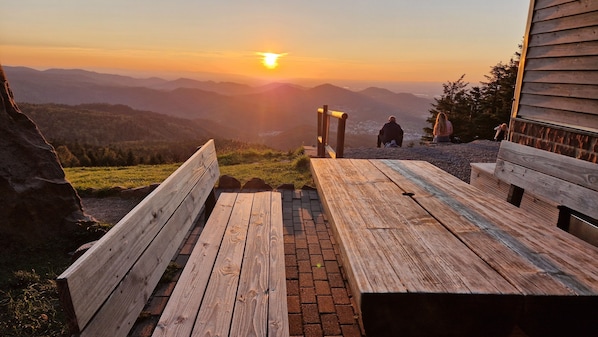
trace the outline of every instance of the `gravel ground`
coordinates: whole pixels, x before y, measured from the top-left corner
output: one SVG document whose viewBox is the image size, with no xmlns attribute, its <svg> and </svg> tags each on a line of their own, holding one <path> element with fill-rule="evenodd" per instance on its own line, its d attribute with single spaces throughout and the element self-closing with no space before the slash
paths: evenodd
<svg viewBox="0 0 598 337">
<path fill-rule="evenodd" d="M 470 163 L 481 163 L 496 162 L 498 152 L 500 143 L 487 140 L 479 140 L 468 143 L 456 144 L 451 143 L 445 144 L 416 145 L 412 147 L 392 148 L 346 148 L 344 158 L 383 159 L 421 160 L 427 161 L 462 180 L 469 183 L 471 171 Z"/>
</svg>

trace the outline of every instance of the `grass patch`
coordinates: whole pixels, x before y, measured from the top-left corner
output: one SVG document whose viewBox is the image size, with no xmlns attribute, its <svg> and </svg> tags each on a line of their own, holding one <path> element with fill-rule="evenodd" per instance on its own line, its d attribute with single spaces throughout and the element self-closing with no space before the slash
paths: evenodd
<svg viewBox="0 0 598 337">
<path fill-rule="evenodd" d="M 92 189 L 99 190 L 107 190 L 116 186 L 121 186 L 125 188 L 131 188 L 150 185 L 156 183 L 160 183 L 179 167 L 182 164 L 147 165 L 142 165 L 122 167 L 85 167 L 65 168 L 65 173 L 67 178 L 76 189 L 80 192 Z"/>
<path fill-rule="evenodd" d="M 285 152 L 266 149 L 246 149 L 241 151 L 229 151 L 218 155 L 219 166 L 222 175 L 228 175 L 240 180 L 242 184 L 254 178 L 260 178 L 274 188 L 283 184 L 293 184 L 297 189 L 305 185 L 312 185 L 312 180 L 309 168 L 309 158 L 303 154 L 302 149 L 292 152 Z M 142 165 L 126 167 L 84 167 L 64 168 L 67 178 L 80 194 L 85 194 L 88 190 L 107 191 L 114 187 L 119 186 L 126 188 L 140 187 L 162 182 L 182 164 L 148 165 Z"/>
</svg>

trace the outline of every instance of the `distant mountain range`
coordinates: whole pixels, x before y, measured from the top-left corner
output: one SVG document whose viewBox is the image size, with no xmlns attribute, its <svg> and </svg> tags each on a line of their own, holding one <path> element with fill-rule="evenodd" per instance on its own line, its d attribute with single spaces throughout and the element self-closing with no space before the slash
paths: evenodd
<svg viewBox="0 0 598 337">
<path fill-rule="evenodd" d="M 263 86 L 254 87 L 239 83 L 204 81 L 189 79 L 168 80 L 157 78 L 142 79 L 125 76 L 99 73 L 82 70 L 51 69 L 43 71 L 22 67 L 3 66 L 5 72 L 17 102 L 38 103 L 52 103 L 74 105 L 96 103 L 122 104 L 137 110 L 150 111 L 174 117 L 192 120 L 206 130 L 220 137 L 258 143 L 264 143 L 278 149 L 294 149 L 303 144 L 314 145 L 316 136 L 316 109 L 326 104 L 333 110 L 340 110 L 348 114 L 346 143 L 347 147 L 374 146 L 378 130 L 390 115 L 394 115 L 405 130 L 405 140 L 416 140 L 420 137 L 433 100 L 406 93 L 396 93 L 380 88 L 370 88 L 360 91 L 353 91 L 329 84 L 308 88 L 286 83 L 274 83 Z"/>
</svg>

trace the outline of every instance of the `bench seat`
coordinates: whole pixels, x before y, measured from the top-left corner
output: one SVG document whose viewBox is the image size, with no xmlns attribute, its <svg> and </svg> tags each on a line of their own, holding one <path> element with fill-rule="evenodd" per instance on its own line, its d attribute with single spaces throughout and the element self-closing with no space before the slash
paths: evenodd
<svg viewBox="0 0 598 337">
<path fill-rule="evenodd" d="M 285 277 L 281 196 L 279 192 L 257 192 L 255 193 L 221 193 L 213 211 L 204 228 L 158 323 L 153 336 L 289 336 Z"/>
<path fill-rule="evenodd" d="M 161 320 L 155 335 L 166 336 L 189 336 L 193 327 L 206 329 L 206 335 L 216 330 L 220 336 L 231 335 L 288 336 L 288 325 L 282 227 L 282 205 L 280 192 L 222 193 L 217 204 L 214 187 L 220 174 L 213 139 L 203 146 L 57 278 L 59 296 L 72 334 L 83 337 L 124 337 L 129 333 L 173 257 L 203 213 L 208 220 L 205 227 Z"/>
</svg>

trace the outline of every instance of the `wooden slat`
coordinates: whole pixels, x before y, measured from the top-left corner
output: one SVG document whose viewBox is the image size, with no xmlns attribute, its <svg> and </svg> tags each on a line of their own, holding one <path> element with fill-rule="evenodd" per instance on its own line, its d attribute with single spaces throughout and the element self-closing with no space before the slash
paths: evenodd
<svg viewBox="0 0 598 337">
<path fill-rule="evenodd" d="M 585 28 L 580 28 L 563 31 L 529 35 L 529 42 L 528 46 L 532 47 L 549 45 L 568 44 L 589 41 L 594 41 L 598 40 L 598 33 L 594 27 L 583 27 Z"/>
<path fill-rule="evenodd" d="M 197 316 L 191 336 L 228 336 L 234 307 L 247 235 L 248 228 L 252 210 L 253 194 L 240 193 L 234 205 L 232 215 L 222 241 L 219 252 L 206 289 L 202 303 Z"/>
<path fill-rule="evenodd" d="M 598 164 L 593 163 L 569 157 L 523 145 L 510 142 L 502 142 L 498 154 L 499 159 L 516 164 L 529 169 L 544 173 L 548 175 L 598 192 Z"/>
<path fill-rule="evenodd" d="M 236 336 L 288 336 L 289 332 L 282 232 L 282 202 L 280 192 L 259 192 L 255 193 L 221 193 L 214 212 L 210 217 L 179 280 L 154 332 L 153 336 L 203 336 L 207 335 Z"/>
<path fill-rule="evenodd" d="M 230 336 L 266 336 L 268 324 L 268 296 L 270 269 L 269 261 L 270 251 L 270 245 L 269 241 L 271 224 L 271 192 L 255 194 L 253 202 L 244 254 L 231 327 Z"/>
<path fill-rule="evenodd" d="M 552 46 L 542 46 L 532 47 L 527 50 L 526 58 L 530 59 L 535 58 L 560 57 L 589 56 L 596 55 L 598 50 L 598 41 L 592 41 L 588 42 L 583 42 L 571 44 L 567 44 Z"/>
<path fill-rule="evenodd" d="M 598 84 L 598 71 L 536 71 L 526 70 L 524 77 L 525 82 L 554 83 L 584 84 Z"/>
<path fill-rule="evenodd" d="M 553 32 L 588 27 L 598 26 L 598 17 L 595 12 L 584 11 L 580 14 L 568 16 L 563 12 L 558 14 L 550 13 L 546 17 L 542 15 L 545 11 L 536 11 L 534 18 L 534 23 L 532 27 L 531 34 L 537 34 Z M 539 21 L 544 18 L 547 21 Z M 555 18 L 550 18 L 551 15 Z"/>
<path fill-rule="evenodd" d="M 500 200 L 506 200 L 509 193 L 510 184 L 497 178 L 494 174 L 496 163 L 471 163 L 472 172 L 471 173 L 470 184 L 486 193 L 494 195 Z M 548 226 L 557 226 L 559 211 L 556 204 L 548 201 L 541 197 L 535 196 L 528 192 L 523 194 L 523 198 L 519 207 L 538 219 L 540 222 L 544 222 Z"/>
<path fill-rule="evenodd" d="M 534 8 L 537 10 L 555 6 L 566 4 L 577 1 L 579 0 L 534 0 L 535 4 Z"/>
<path fill-rule="evenodd" d="M 543 122 L 579 130 L 584 130 L 590 132 L 598 132 L 598 120 L 595 115 L 563 110 L 553 109 L 523 105 L 519 109 L 517 118 L 520 118 L 535 121 Z"/>
<path fill-rule="evenodd" d="M 150 243 L 159 232 L 193 187 L 199 181 L 208 186 L 214 186 L 219 174 L 213 141 L 209 141 L 147 197 L 141 202 L 88 251 L 58 277 L 57 282 L 59 292 L 72 329 L 77 332 L 83 328 L 125 276 Z"/>
<path fill-rule="evenodd" d="M 598 218 L 598 209 L 596 206 L 596 200 L 598 200 L 598 195 L 596 191 L 585 188 L 531 169 L 502 160 L 498 159 L 495 174 L 499 178 L 530 192 L 548 199 L 559 205 L 565 206 L 594 218 Z"/>
<path fill-rule="evenodd" d="M 571 98 L 526 94 L 521 97 L 520 104 L 525 105 L 553 109 L 572 111 L 590 114 L 595 116 L 598 115 L 598 100 Z"/>
<path fill-rule="evenodd" d="M 523 84 L 522 93 L 529 94 L 549 96 L 560 97 L 580 98 L 585 99 L 598 99 L 598 86 L 594 85 L 564 84 L 532 83 L 528 82 Z"/>
<path fill-rule="evenodd" d="M 586 12 L 598 11 L 598 2 L 591 0 L 579 0 L 577 1 L 572 1 L 564 2 L 555 6 L 543 8 L 537 7 L 541 5 L 539 4 L 537 5 L 536 10 L 533 16 L 533 20 L 534 22 L 550 20 L 556 19 L 564 17 L 577 15 Z"/>
<path fill-rule="evenodd" d="M 286 276 L 283 233 L 283 217 L 282 200 L 281 193 L 271 193 L 271 210 L 270 249 L 270 265 L 269 288 L 268 329 L 268 337 L 282 337 L 289 336 L 289 328 L 287 298 L 286 283 Z"/>
<path fill-rule="evenodd" d="M 527 59 L 526 68 L 527 71 L 536 70 L 543 70 L 548 71 L 552 70 L 565 71 L 594 71 L 598 70 L 598 56 L 581 56 L 577 57 L 562 57 L 556 58 L 534 59 Z"/>
<path fill-rule="evenodd" d="M 229 220 L 231 216 L 237 195 L 236 193 L 221 193 L 214 209 L 207 221 L 199 238 L 180 277 L 167 305 L 153 333 L 152 337 L 165 336 L 190 336 L 197 313 L 202 302 L 206 287 L 218 253 Z M 243 199 L 240 203 L 246 202 Z"/>
<path fill-rule="evenodd" d="M 339 240 L 339 246 L 344 265 L 347 270 L 347 275 L 350 280 L 349 284 L 358 304 L 361 302 L 361 293 L 390 292 L 386 285 L 392 285 L 396 291 L 406 291 L 400 280 L 392 270 L 388 270 L 384 255 L 376 248 L 376 244 L 368 241 L 369 237 L 362 236 L 362 230 L 355 228 L 350 224 L 357 223 L 365 224 L 369 222 L 367 218 L 363 218 L 361 211 L 353 202 L 355 198 L 345 188 L 343 178 L 358 184 L 364 181 L 357 172 L 348 167 L 338 165 L 349 159 L 329 160 L 312 158 L 311 163 L 312 172 L 323 205 L 327 213 L 336 238 L 353 237 L 355 240 Z M 381 275 L 369 275 L 369 268 L 381 271 Z M 360 258 L 362 256 L 368 257 L 364 260 Z"/>
<path fill-rule="evenodd" d="M 598 265 L 589 262 L 598 258 L 598 249 L 554 227 L 543 226 L 525 212 L 506 202 L 498 201 L 428 163 L 415 161 L 398 163 L 386 161 L 392 168 L 409 177 L 414 189 L 424 188 L 425 192 L 435 191 L 434 198 L 414 196 L 422 206 L 444 222 L 446 227 L 461 238 L 473 250 L 525 294 L 543 294 L 563 295 L 572 294 L 596 296 L 598 302 Z M 455 213 L 472 221 L 485 231 L 463 231 L 462 223 L 450 223 L 451 213 Z M 489 238 L 488 244 L 480 244 L 470 240 L 472 235 Z M 443 200 L 444 206 L 428 199 Z M 491 241 L 500 244 L 495 247 L 488 246 Z"/>
</svg>

